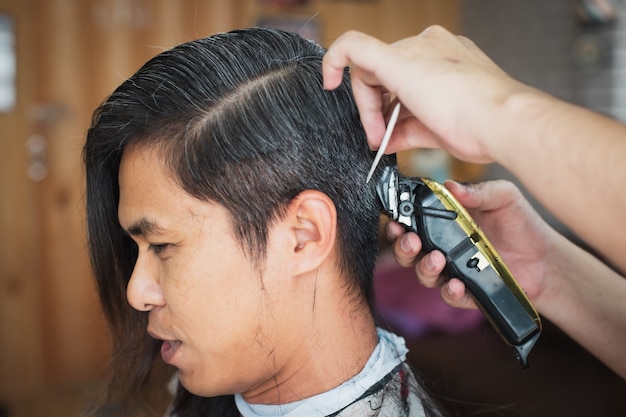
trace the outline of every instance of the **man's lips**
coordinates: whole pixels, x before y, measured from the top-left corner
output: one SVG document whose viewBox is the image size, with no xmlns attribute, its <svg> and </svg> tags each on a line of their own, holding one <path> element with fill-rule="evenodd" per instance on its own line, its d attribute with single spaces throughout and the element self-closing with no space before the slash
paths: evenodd
<svg viewBox="0 0 626 417">
<path fill-rule="evenodd" d="M 162 337 L 158 334 L 148 329 L 148 334 L 153 338 L 162 341 L 161 350 L 161 354 L 162 358 L 166 363 L 171 364 L 172 361 L 182 342 L 178 340 L 170 340 L 165 337 Z"/>
<path fill-rule="evenodd" d="M 161 354 L 162 358 L 165 363 L 171 364 L 177 351 L 181 344 L 181 341 L 172 341 L 164 340 L 161 346 Z"/>
</svg>

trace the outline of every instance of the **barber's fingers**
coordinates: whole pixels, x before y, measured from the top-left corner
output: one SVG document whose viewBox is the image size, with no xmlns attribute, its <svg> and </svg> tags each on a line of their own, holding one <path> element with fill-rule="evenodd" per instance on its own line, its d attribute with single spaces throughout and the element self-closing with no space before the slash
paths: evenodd
<svg viewBox="0 0 626 417">
<path fill-rule="evenodd" d="M 337 87 L 341 82 L 345 67 L 350 67 L 350 74 L 353 94 L 358 107 L 362 124 L 371 147 L 377 149 L 386 129 L 385 116 L 389 107 L 389 97 L 395 95 L 394 77 L 389 73 L 395 68 L 402 67 L 392 64 L 391 59 L 396 53 L 391 46 L 371 36 L 355 31 L 349 31 L 338 38 L 329 48 L 323 59 L 322 69 L 325 89 L 331 90 Z"/>
<path fill-rule="evenodd" d="M 419 282 L 423 285 L 430 288 L 435 287 L 441 284 L 441 275 L 446 265 L 446 260 L 444 255 L 439 251 L 434 251 L 424 254 L 419 254 L 422 250 L 422 244 L 421 240 L 417 234 L 413 232 L 406 232 L 403 226 L 396 222 L 390 221 L 386 226 L 387 237 L 393 241 L 393 253 L 398 264 L 404 267 L 414 267 Z"/>
<path fill-rule="evenodd" d="M 417 277 L 420 283 L 426 287 L 431 288 L 441 285 L 441 294 L 443 299 L 448 305 L 459 308 L 477 309 L 476 304 L 466 291 L 465 285 L 458 278 L 453 278 L 446 282 L 442 282 L 442 274 L 446 264 L 445 256 L 440 252 L 435 250 L 424 255 L 418 262 L 415 267 Z"/>
<path fill-rule="evenodd" d="M 432 251 L 424 255 L 416 262 L 419 254 L 422 248 L 422 244 L 418 235 L 412 232 L 407 233 L 401 225 L 396 222 L 389 222 L 386 227 L 387 235 L 389 239 L 394 240 L 393 249 L 393 253 L 396 260 L 402 267 L 410 267 L 414 265 L 416 275 L 419 282 L 426 287 L 433 288 L 441 285 L 441 291 L 442 297 L 446 303 L 454 307 L 475 309 L 476 305 L 470 296 L 466 293 L 464 284 L 456 278 L 454 278 L 442 284 L 442 273 L 446 264 L 445 256 L 439 251 Z"/>
<path fill-rule="evenodd" d="M 441 294 L 444 301 L 449 305 L 456 308 L 477 309 L 476 304 L 466 291 L 465 286 L 458 278 L 453 278 L 441 286 Z"/>
<path fill-rule="evenodd" d="M 418 235 L 412 232 L 406 232 L 402 226 L 395 222 L 389 222 L 386 227 L 388 239 L 394 240 L 393 247 L 393 253 L 396 260 L 402 267 L 410 267 L 414 266 L 417 277 L 420 282 L 427 287 L 431 288 L 437 286 L 440 282 L 440 276 L 446 264 L 445 256 L 440 251 L 433 251 L 418 258 L 422 249 L 422 243 Z"/>
<path fill-rule="evenodd" d="M 445 258 L 441 252 L 435 251 L 423 255 L 421 259 L 416 263 L 422 249 L 422 244 L 421 240 L 417 234 L 413 232 L 407 232 L 403 226 L 396 222 L 390 221 L 386 226 L 387 238 L 393 241 L 393 253 L 396 260 L 402 267 L 411 267 L 415 265 L 417 276 L 421 283 L 429 287 L 436 286 L 440 275 L 445 266 Z"/>
<path fill-rule="evenodd" d="M 412 267 L 415 263 L 418 256 L 422 248 L 422 243 L 418 235 L 412 232 L 401 234 L 394 242 L 393 245 L 393 253 L 396 260 L 401 267 Z M 389 230 L 394 228 L 394 226 L 402 227 L 394 222 L 394 224 L 389 224 L 387 228 L 389 237 L 393 239 L 394 234 L 390 233 Z"/>
<path fill-rule="evenodd" d="M 373 87 L 366 84 L 362 78 L 354 75 L 354 73 L 359 71 L 355 69 L 351 75 L 352 90 L 359 112 L 359 116 L 369 144 L 372 149 L 378 149 L 381 143 L 386 129 L 385 114 L 385 110 L 389 105 L 388 98 L 389 94 L 380 87 Z"/>
<path fill-rule="evenodd" d="M 437 135 L 412 114 L 408 113 L 401 116 L 395 127 L 390 140 L 386 153 L 390 154 L 406 150 L 420 148 L 441 149 L 440 141 Z M 382 137 L 376 141 L 375 139 L 370 140 L 368 136 L 369 143 L 376 149 L 376 144 L 381 142 Z"/>
<path fill-rule="evenodd" d="M 414 59 L 420 55 L 421 43 L 417 40 L 421 37 L 437 37 L 446 38 L 455 36 L 441 28 L 431 28 L 417 36 L 404 39 L 393 44 L 388 44 L 368 35 L 354 31 L 347 32 L 338 38 L 329 48 L 323 60 L 324 89 L 334 89 L 341 83 L 345 67 L 349 67 L 353 94 L 359 110 L 361 120 L 371 149 L 378 149 L 386 129 L 386 118 L 394 103 L 390 105 L 389 98 L 403 96 L 407 99 L 420 96 L 411 92 L 414 85 L 416 65 L 421 61 Z M 413 113 L 416 102 L 403 102 L 399 118 L 391 139 L 387 153 L 392 153 L 415 148 L 439 148 L 440 139 Z"/>
<path fill-rule="evenodd" d="M 438 251 L 432 251 L 425 254 L 418 262 L 415 267 L 415 271 L 419 282 L 426 287 L 431 288 L 441 285 L 442 279 L 441 275 L 446 265 L 446 260 L 443 254 Z"/>
<path fill-rule="evenodd" d="M 393 53 L 391 46 L 373 37 L 357 31 L 348 31 L 335 40 L 328 49 L 323 59 L 322 68 L 325 89 L 332 90 L 341 84 L 344 68 L 349 66 L 352 72 L 358 69 L 357 75 L 369 86 L 380 86 L 385 74 L 384 69 L 389 67 L 384 59 Z"/>
</svg>

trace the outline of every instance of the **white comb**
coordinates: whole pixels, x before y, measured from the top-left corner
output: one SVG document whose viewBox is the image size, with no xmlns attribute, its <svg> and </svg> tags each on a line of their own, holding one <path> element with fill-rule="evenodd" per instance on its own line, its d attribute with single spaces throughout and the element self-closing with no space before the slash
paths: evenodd
<svg viewBox="0 0 626 417">
<path fill-rule="evenodd" d="M 366 181 L 367 184 L 369 182 L 381 158 L 384 153 L 398 118 L 400 107 L 400 101 L 395 106 L 393 110 L 390 118 L 384 135 L 380 146 L 378 150 L 369 172 Z"/>
</svg>

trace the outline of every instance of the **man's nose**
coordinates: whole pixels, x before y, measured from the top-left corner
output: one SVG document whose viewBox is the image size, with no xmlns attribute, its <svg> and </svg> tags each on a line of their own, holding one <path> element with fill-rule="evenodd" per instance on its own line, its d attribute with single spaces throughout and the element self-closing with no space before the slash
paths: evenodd
<svg viewBox="0 0 626 417">
<path fill-rule="evenodd" d="M 165 304 L 158 277 L 158 266 L 148 253 L 142 253 L 140 252 L 127 287 L 127 300 L 132 307 L 139 311 L 150 311 L 156 307 L 162 306 Z"/>
</svg>

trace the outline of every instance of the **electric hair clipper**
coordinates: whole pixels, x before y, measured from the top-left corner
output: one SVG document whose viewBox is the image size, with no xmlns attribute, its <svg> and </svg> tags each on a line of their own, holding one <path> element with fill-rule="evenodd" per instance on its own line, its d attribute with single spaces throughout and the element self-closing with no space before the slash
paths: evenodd
<svg viewBox="0 0 626 417">
<path fill-rule="evenodd" d="M 449 277 L 457 277 L 462 281 L 480 309 L 507 344 L 512 346 L 523 368 L 528 367 L 528 355 L 541 333 L 541 322 L 537 312 L 528 299 L 525 294 L 486 237 L 464 208 L 443 185 L 426 178 L 404 177 L 399 174 L 396 165 L 385 167 L 381 178 L 377 186 L 377 191 L 384 213 L 410 230 L 417 233 L 422 241 L 424 251 L 440 250 L 445 256 L 447 265 L 443 273 Z"/>
</svg>

